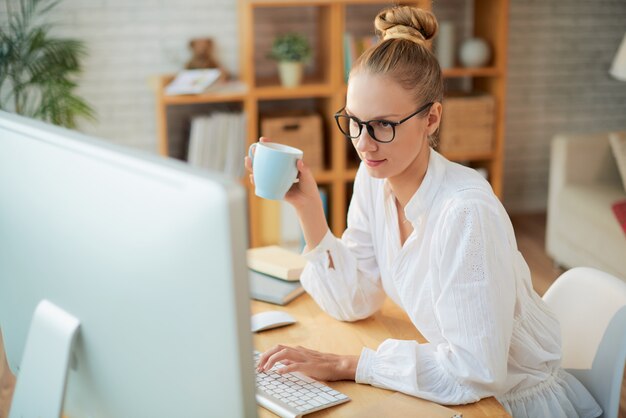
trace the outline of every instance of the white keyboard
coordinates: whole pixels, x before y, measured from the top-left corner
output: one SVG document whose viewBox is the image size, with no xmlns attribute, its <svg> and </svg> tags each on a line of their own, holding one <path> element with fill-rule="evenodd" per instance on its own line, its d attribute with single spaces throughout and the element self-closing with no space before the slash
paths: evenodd
<svg viewBox="0 0 626 418">
<path fill-rule="evenodd" d="M 317 411 L 349 401 L 349 397 L 317 381 L 297 372 L 287 373 L 281 375 L 275 372 L 284 365 L 277 363 L 269 372 L 256 372 L 256 400 L 258 404 L 284 418 L 297 418 L 303 415 Z M 261 354 L 255 350 L 254 356 L 256 365 Z"/>
</svg>

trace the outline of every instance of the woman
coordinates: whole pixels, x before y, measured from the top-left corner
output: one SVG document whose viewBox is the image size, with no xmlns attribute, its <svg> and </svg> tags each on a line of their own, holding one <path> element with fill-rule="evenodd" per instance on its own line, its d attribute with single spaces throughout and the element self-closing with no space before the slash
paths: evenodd
<svg viewBox="0 0 626 418">
<path fill-rule="evenodd" d="M 518 250 L 509 217 L 488 184 L 476 171 L 450 162 L 431 148 L 442 114 L 443 85 L 440 65 L 424 44 L 437 33 L 437 19 L 428 12 L 406 6 L 387 9 L 376 16 L 375 25 L 384 40 L 361 56 L 350 73 L 346 106 L 336 116 L 339 128 L 350 138 L 362 162 L 355 179 L 353 196 L 348 215 L 348 227 L 341 239 L 335 238 L 328 229 L 315 181 L 303 161 L 298 162 L 300 180 L 284 198 L 296 208 L 306 241 L 305 255 L 309 261 L 300 280 L 307 291 L 326 312 L 339 320 L 356 321 L 377 312 L 386 295 L 406 311 L 414 325 L 430 343 L 420 345 L 415 341 L 386 340 L 374 351 L 364 347 L 359 357 L 319 353 L 308 349 L 277 346 L 262 354 L 258 370 L 268 370 L 278 361 L 288 365 L 281 372 L 299 371 L 321 380 L 348 379 L 405 393 L 444 404 L 465 404 L 494 395 L 514 417 L 597 417 L 602 411 L 581 383 L 560 368 L 561 349 L 558 323 L 532 288 L 529 269 Z"/>
</svg>

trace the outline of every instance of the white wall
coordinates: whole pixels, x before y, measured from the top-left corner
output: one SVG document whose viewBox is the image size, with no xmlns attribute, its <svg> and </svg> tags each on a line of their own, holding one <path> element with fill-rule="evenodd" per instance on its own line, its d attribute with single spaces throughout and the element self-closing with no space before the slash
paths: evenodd
<svg viewBox="0 0 626 418">
<path fill-rule="evenodd" d="M 230 72 L 238 72 L 238 21 L 237 0 L 63 0 L 50 14 L 50 19 L 58 24 L 53 32 L 56 36 L 82 39 L 86 44 L 90 56 L 84 62 L 84 74 L 80 81 L 78 92 L 97 110 L 98 124 L 81 123 L 80 129 L 90 134 L 135 147 L 156 152 L 155 101 L 151 80 L 154 75 L 177 72 L 191 56 L 187 46 L 189 39 L 196 37 L 213 37 L 217 46 L 216 56 Z M 4 5 L 0 5 L 0 22 L 6 22 L 6 15 Z M 17 8 L 17 0 L 9 0 Z"/>
<path fill-rule="evenodd" d="M 507 127 L 504 194 L 504 203 L 510 211 L 541 210 L 546 206 L 549 140 L 557 132 L 576 132 L 626 129 L 626 84 L 610 79 L 607 72 L 612 58 L 626 29 L 626 0 L 553 0 L 549 1 L 511 0 L 510 17 L 509 82 L 507 104 Z M 63 0 L 52 15 L 59 25 L 55 35 L 79 38 L 86 42 L 90 55 L 85 61 L 85 71 L 79 91 L 96 109 L 99 118 L 97 125 L 81 124 L 81 130 L 94 135 L 142 149 L 156 151 L 155 101 L 150 79 L 153 75 L 175 72 L 189 59 L 187 43 L 190 38 L 204 36 L 213 37 L 217 46 L 216 56 L 231 73 L 239 73 L 239 53 L 237 0 Z M 446 18 L 458 19 L 458 12 L 466 8 L 464 0 L 439 0 L 434 8 Z M 4 6 L 0 6 L 0 22 L 6 21 Z"/>
</svg>

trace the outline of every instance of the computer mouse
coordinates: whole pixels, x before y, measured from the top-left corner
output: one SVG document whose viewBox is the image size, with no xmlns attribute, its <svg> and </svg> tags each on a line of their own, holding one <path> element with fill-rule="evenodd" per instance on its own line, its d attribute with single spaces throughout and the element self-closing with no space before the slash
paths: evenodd
<svg viewBox="0 0 626 418">
<path fill-rule="evenodd" d="M 257 332 L 293 324 L 297 321 L 288 313 L 281 311 L 265 311 L 252 315 L 251 320 L 251 326 L 252 332 Z"/>
</svg>

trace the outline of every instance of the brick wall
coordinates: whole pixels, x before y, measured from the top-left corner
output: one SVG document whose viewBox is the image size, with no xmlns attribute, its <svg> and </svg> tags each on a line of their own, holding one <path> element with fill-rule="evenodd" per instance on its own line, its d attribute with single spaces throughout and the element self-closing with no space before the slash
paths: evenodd
<svg viewBox="0 0 626 418">
<path fill-rule="evenodd" d="M 545 209 L 547 202 L 550 139 L 558 132 L 587 132 L 626 129 L 626 83 L 609 78 L 608 70 L 626 29 L 626 0 L 556 0 L 546 1 L 512 0 L 510 7 L 507 114 L 504 201 L 509 211 L 532 211 Z"/>
<path fill-rule="evenodd" d="M 510 211 L 543 210 L 546 204 L 549 149 L 550 138 L 557 132 L 579 132 L 626 128 L 626 84 L 610 79 L 607 69 L 626 29 L 626 0 L 549 0 L 511 0 L 510 13 L 509 83 L 507 102 L 505 179 L 504 203 Z M 231 73 L 237 74 L 239 69 L 237 0 L 132 0 L 63 0 L 50 17 L 59 24 L 54 34 L 82 39 L 86 42 L 90 55 L 85 61 L 85 72 L 78 91 L 96 108 L 98 124 L 82 124 L 80 129 L 90 134 L 150 151 L 156 151 L 155 100 L 150 80 L 153 75 L 175 72 L 189 59 L 187 43 L 190 38 L 205 36 L 214 38 L 217 46 L 216 56 Z M 461 35 L 469 30 L 462 13 L 472 7 L 463 0 L 438 0 L 434 7 L 440 20 L 454 20 Z M 267 46 L 274 33 L 270 26 L 258 28 L 269 38 L 256 41 Z M 377 7 L 363 9 L 360 13 L 370 13 L 372 20 Z M 5 7 L 0 7 L 0 22 L 6 22 Z"/>
</svg>

